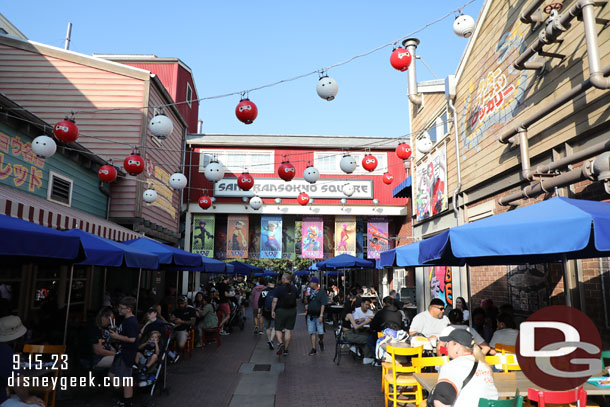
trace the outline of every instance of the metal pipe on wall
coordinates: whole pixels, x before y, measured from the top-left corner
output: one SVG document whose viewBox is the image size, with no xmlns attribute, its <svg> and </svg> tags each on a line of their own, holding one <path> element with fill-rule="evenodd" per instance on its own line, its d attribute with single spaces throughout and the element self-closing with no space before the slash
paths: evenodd
<svg viewBox="0 0 610 407">
<path fill-rule="evenodd" d="M 519 139 L 519 143 L 520 149 L 522 170 L 521 173 L 523 178 L 528 180 L 532 179 L 531 167 L 529 153 L 529 143 L 527 130 L 523 128 L 518 130 Z"/>
<path fill-rule="evenodd" d="M 403 45 L 409 52 L 411 54 L 412 62 L 408 70 L 408 97 L 410 102 L 418 106 L 422 104 L 423 100 L 422 95 L 418 93 L 418 90 L 416 74 L 416 49 L 420 41 L 415 38 L 407 38 L 402 43 Z"/>
<path fill-rule="evenodd" d="M 537 23 L 542 21 L 541 14 L 534 14 L 537 10 L 544 2 L 546 0 L 534 0 L 521 12 L 520 17 L 521 22 L 528 24 Z"/>
<path fill-rule="evenodd" d="M 456 156 L 457 183 L 455 190 L 453 192 L 453 196 L 452 203 L 453 209 L 456 214 L 456 216 L 458 212 L 457 207 L 457 196 L 460 191 L 462 186 L 461 177 L 461 167 L 459 150 L 458 129 L 458 124 L 457 113 L 455 107 L 450 98 L 447 101 L 448 106 L 452 113 L 453 119 Z M 459 223 L 459 217 L 458 219 L 458 225 Z"/>
<path fill-rule="evenodd" d="M 605 151 L 610 151 L 610 140 L 599 143 L 590 147 L 584 149 L 570 155 L 564 158 L 554 161 L 548 164 L 540 165 L 536 167 L 536 173 L 548 173 L 552 171 L 566 166 L 589 158 L 597 154 L 601 153 Z"/>
<path fill-rule="evenodd" d="M 599 52 L 597 39 L 596 24 L 594 13 L 595 2 L 592 0 L 582 0 L 577 3 L 582 5 L 582 13 L 587 49 L 587 54 L 589 66 L 590 79 L 594 87 L 601 89 L 610 89 L 610 78 L 605 78 L 603 73 L 601 72 Z"/>
</svg>

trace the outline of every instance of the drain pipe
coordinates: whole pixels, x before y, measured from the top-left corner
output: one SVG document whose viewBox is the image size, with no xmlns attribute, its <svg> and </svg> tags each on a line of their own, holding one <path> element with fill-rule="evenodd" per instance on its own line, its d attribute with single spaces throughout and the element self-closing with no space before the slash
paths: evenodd
<svg viewBox="0 0 610 407">
<path fill-rule="evenodd" d="M 580 161 L 585 160 L 595 155 L 606 151 L 610 151 L 610 140 L 605 141 L 579 151 L 561 159 L 552 162 L 548 164 L 540 165 L 536 167 L 536 173 L 543 174 L 547 174 L 555 170 Z"/>
<path fill-rule="evenodd" d="M 416 49 L 420 41 L 416 38 L 408 38 L 403 41 L 402 45 L 407 49 L 411 56 L 412 62 L 408 70 L 408 97 L 410 102 L 415 105 L 420 106 L 423 101 L 422 95 L 418 93 L 418 89 L 416 75 Z"/>
<path fill-rule="evenodd" d="M 524 128 L 520 128 L 518 131 L 521 160 L 522 169 L 521 174 L 523 178 L 527 180 L 532 180 L 533 176 L 531 169 L 530 159 L 529 152 L 529 143 L 527 130 Z"/>
<path fill-rule="evenodd" d="M 497 202 L 501 205 L 506 206 L 517 200 L 527 198 L 533 198 L 543 193 L 552 192 L 555 188 L 559 188 L 571 185 L 577 182 L 589 179 L 590 180 L 604 182 L 607 193 L 610 189 L 610 152 L 606 152 L 593 159 L 588 161 L 578 168 L 547 180 L 541 180 L 539 183 L 525 187 L 523 190 L 500 198 Z"/>
<path fill-rule="evenodd" d="M 453 193 L 452 203 L 454 212 L 457 214 L 458 213 L 457 204 L 457 196 L 460 191 L 462 186 L 461 175 L 460 152 L 459 148 L 458 135 L 458 124 L 457 113 L 455 108 L 451 99 L 448 99 L 447 102 L 448 106 L 451 111 L 453 118 L 454 134 L 456 153 L 456 159 L 457 181 L 457 185 Z"/>
<path fill-rule="evenodd" d="M 528 24 L 538 23 L 543 21 L 541 13 L 535 13 L 539 7 L 543 4 L 545 0 L 535 0 L 529 5 L 524 9 L 520 15 L 521 22 Z"/>
<path fill-rule="evenodd" d="M 587 53 L 589 65 L 590 81 L 597 89 L 610 89 L 610 78 L 605 78 L 600 66 L 600 61 L 598 44 L 597 40 L 596 23 L 593 9 L 595 5 L 594 0 L 580 0 L 577 5 L 582 5 L 582 13 L 587 49 Z"/>
</svg>

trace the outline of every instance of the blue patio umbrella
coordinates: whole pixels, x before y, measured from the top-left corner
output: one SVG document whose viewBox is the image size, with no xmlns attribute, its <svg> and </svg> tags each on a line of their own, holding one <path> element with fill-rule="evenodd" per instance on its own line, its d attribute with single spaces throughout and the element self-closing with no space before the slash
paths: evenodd
<svg viewBox="0 0 610 407">
<path fill-rule="evenodd" d="M 187 252 L 181 249 L 164 244 L 145 237 L 136 239 L 130 240 L 123 242 L 123 243 L 137 248 L 144 251 L 156 254 L 159 258 L 159 264 L 171 264 L 176 266 L 197 267 L 202 265 L 202 255 Z"/>
<path fill-rule="evenodd" d="M 317 268 L 321 270 L 327 270 L 349 268 L 357 267 L 370 268 L 376 267 L 373 261 L 360 258 L 347 254 L 342 254 L 317 263 Z"/>
<path fill-rule="evenodd" d="M 421 242 L 419 249 L 419 262 L 432 265 L 507 265 L 529 263 L 540 263 L 562 261 L 564 266 L 564 285 L 567 275 L 565 264 L 568 259 L 603 257 L 610 256 L 610 203 L 556 197 L 542 202 L 456 227 Z M 567 305 L 571 304 L 570 290 L 565 290 Z"/>
<path fill-rule="evenodd" d="M 265 270 L 263 274 L 265 276 L 273 277 L 277 277 L 281 274 L 279 273 L 268 270 Z"/>
<path fill-rule="evenodd" d="M 82 260 L 86 257 L 79 237 L 69 235 L 59 231 L 30 222 L 4 215 L 0 215 L 0 255 L 9 256 L 17 256 L 30 262 L 31 258 L 69 261 Z"/>
<path fill-rule="evenodd" d="M 86 265 L 117 267 L 140 268 L 154 270 L 158 269 L 158 257 L 154 254 L 140 250 L 134 247 L 116 242 L 84 231 L 79 229 L 74 229 L 62 232 L 67 235 L 79 237 L 83 245 L 87 258 L 77 264 Z"/>
<path fill-rule="evenodd" d="M 305 269 L 306 270 L 301 270 L 294 273 L 297 276 L 308 276 L 310 273 L 310 271 Z"/>
<path fill-rule="evenodd" d="M 397 247 L 393 249 L 385 251 L 380 254 L 380 258 L 378 262 L 381 267 L 392 266 L 399 266 L 403 267 L 414 266 L 422 266 L 419 262 L 419 253 L 420 241 Z"/>
<path fill-rule="evenodd" d="M 323 276 L 330 277 L 344 276 L 344 272 L 338 271 L 334 270 L 336 271 L 330 271 L 323 273 Z"/>
<path fill-rule="evenodd" d="M 260 273 L 265 271 L 262 268 L 238 261 L 233 261 L 228 264 L 230 264 L 234 266 L 234 274 L 247 275 L 255 273 Z"/>
</svg>

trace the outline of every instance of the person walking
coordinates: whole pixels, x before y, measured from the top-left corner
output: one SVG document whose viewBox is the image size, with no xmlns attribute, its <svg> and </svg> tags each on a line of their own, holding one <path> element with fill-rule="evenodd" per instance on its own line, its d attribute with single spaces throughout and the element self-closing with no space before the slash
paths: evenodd
<svg viewBox="0 0 610 407">
<path fill-rule="evenodd" d="M 258 307 L 262 311 L 261 313 L 264 320 L 264 325 L 268 341 L 268 345 L 270 350 L 274 350 L 274 346 L 273 342 L 275 337 L 274 321 L 271 314 L 272 304 L 274 296 L 275 285 L 273 281 L 268 281 L 265 289 L 260 293 Z"/>
<path fill-rule="evenodd" d="M 325 290 L 320 290 L 318 277 L 313 276 L 308 283 L 311 289 L 310 294 L 306 299 L 307 311 L 306 317 L 308 333 L 310 334 L 312 346 L 309 356 L 313 356 L 317 353 L 316 346 L 316 338 L 318 340 L 320 351 L 324 351 L 324 344 L 323 340 L 324 336 L 324 312 L 329 300 Z"/>
<path fill-rule="evenodd" d="M 258 304 L 260 295 L 266 288 L 265 280 L 262 276 L 252 290 L 250 297 L 250 305 L 252 309 L 253 320 L 254 324 L 254 333 L 262 335 L 263 333 L 263 318 Z"/>
<path fill-rule="evenodd" d="M 272 305 L 272 316 L 275 320 L 275 324 L 276 338 L 279 344 L 277 352 L 277 356 L 288 355 L 288 349 L 291 339 L 291 332 L 294 328 L 296 320 L 297 308 L 297 290 L 295 286 L 291 284 L 292 279 L 290 273 L 284 273 L 281 280 L 282 284 L 276 290 Z"/>
</svg>

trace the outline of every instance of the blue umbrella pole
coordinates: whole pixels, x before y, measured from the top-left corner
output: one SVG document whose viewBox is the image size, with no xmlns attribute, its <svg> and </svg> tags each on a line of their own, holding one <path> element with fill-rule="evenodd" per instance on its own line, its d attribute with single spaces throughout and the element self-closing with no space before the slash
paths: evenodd
<svg viewBox="0 0 610 407">
<path fill-rule="evenodd" d="M 70 270 L 69 290 L 66 308 L 66 313 L 64 330 L 63 341 L 63 345 L 67 345 L 66 344 L 68 325 L 69 313 L 71 298 L 72 287 L 73 279 L 73 274 L 74 266 L 72 263 Z"/>
<path fill-rule="evenodd" d="M 137 288 L 136 295 L 136 307 L 135 314 L 137 317 L 139 302 L 140 287 L 141 283 L 142 268 L 140 268 L 139 271 Z"/>
</svg>

